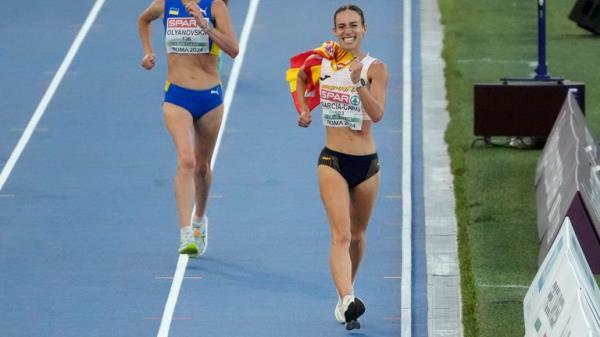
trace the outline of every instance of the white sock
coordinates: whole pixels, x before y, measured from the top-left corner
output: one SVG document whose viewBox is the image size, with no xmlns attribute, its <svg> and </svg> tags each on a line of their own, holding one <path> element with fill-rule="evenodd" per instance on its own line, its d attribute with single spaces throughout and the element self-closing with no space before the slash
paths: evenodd
<svg viewBox="0 0 600 337">
<path fill-rule="evenodd" d="M 354 296 L 352 295 L 347 295 L 343 297 L 342 302 L 343 305 L 346 310 L 349 305 L 349 304 L 354 301 Z"/>
<path fill-rule="evenodd" d="M 199 217 L 194 214 L 192 218 L 192 223 L 196 225 L 202 225 L 206 223 L 207 219 L 206 215 L 204 215 L 201 217 Z"/>
<path fill-rule="evenodd" d="M 186 226 L 180 228 L 180 234 L 182 239 L 188 237 L 192 237 L 193 235 L 193 233 L 192 226 Z"/>
</svg>

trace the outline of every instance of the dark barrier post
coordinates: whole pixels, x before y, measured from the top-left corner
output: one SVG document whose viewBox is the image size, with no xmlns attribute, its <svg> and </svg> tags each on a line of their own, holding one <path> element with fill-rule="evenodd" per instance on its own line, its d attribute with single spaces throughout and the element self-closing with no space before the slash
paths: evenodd
<svg viewBox="0 0 600 337">
<path fill-rule="evenodd" d="M 545 0 L 539 0 L 538 3 L 538 65 L 536 69 L 536 73 L 535 80 L 540 81 L 547 81 L 551 79 L 547 72 L 546 57 L 546 26 L 545 22 L 546 18 L 546 5 Z"/>
</svg>

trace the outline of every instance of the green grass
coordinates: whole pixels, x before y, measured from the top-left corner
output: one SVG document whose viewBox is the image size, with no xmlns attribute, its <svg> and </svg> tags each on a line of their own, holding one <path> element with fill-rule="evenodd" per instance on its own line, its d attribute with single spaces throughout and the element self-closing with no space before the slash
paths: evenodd
<svg viewBox="0 0 600 337">
<path fill-rule="evenodd" d="M 535 194 L 533 176 L 540 151 L 493 147 L 473 146 L 473 84 L 483 82 L 496 82 L 503 77 L 532 77 L 537 59 L 537 1 L 533 0 L 439 0 L 445 32 L 443 56 L 446 62 L 445 74 L 451 120 L 446 133 L 455 181 L 456 213 L 459 226 L 459 253 L 461 273 L 465 337 L 520 336 L 524 335 L 522 305 L 526 289 L 489 287 L 491 285 L 530 285 L 536 271 L 539 246 L 537 236 Z M 547 37 L 548 41 L 547 56 L 550 75 L 586 83 L 586 112 L 591 129 L 596 135 L 600 129 L 600 106 L 596 98 L 600 93 L 600 38 L 576 26 L 567 16 L 576 0 L 555 0 L 548 3 Z"/>
</svg>

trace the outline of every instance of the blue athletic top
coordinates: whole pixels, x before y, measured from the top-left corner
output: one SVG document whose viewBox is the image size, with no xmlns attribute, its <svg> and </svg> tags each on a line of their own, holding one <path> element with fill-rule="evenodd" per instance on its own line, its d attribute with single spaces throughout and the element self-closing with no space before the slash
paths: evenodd
<svg viewBox="0 0 600 337">
<path fill-rule="evenodd" d="M 165 30 L 165 41 L 167 53 L 192 54 L 205 54 L 220 55 L 220 49 L 216 43 L 214 43 L 206 33 L 196 26 L 196 20 L 187 12 L 183 3 L 181 0 L 165 0 L 163 23 Z M 211 10 L 213 0 L 200 0 L 199 6 L 204 17 L 211 28 L 215 27 L 216 23 Z"/>
</svg>

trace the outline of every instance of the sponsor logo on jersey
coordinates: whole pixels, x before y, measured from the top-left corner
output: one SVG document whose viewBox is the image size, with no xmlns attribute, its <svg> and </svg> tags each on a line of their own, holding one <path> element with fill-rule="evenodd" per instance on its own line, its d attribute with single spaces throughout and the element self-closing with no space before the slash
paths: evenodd
<svg viewBox="0 0 600 337">
<path fill-rule="evenodd" d="M 196 26 L 196 20 L 193 18 L 169 18 L 167 22 L 167 27 L 170 28 L 195 28 Z"/>
<path fill-rule="evenodd" d="M 340 103 L 349 104 L 350 102 L 350 95 L 342 93 L 325 90 L 321 89 L 321 99 Z"/>
</svg>

